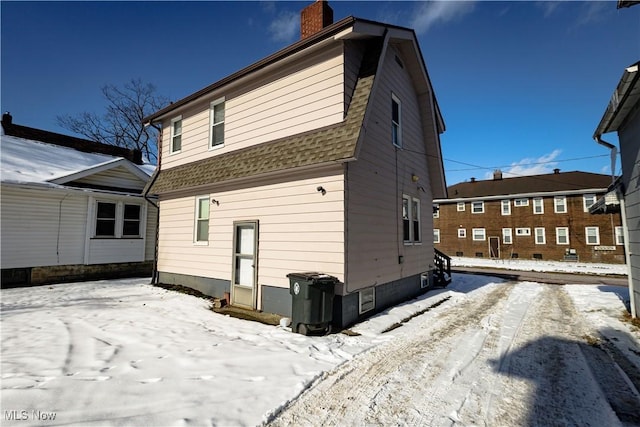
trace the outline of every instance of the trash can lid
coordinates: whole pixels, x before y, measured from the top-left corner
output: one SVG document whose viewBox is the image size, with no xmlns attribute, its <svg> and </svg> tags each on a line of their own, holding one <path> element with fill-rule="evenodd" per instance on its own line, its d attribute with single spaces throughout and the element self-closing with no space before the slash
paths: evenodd
<svg viewBox="0 0 640 427">
<path fill-rule="evenodd" d="M 330 275 L 316 272 L 307 272 L 303 273 L 291 273 L 287 275 L 287 279 L 292 277 L 301 279 L 309 281 L 326 280 L 332 280 L 336 282 L 339 280 L 335 277 Z"/>
</svg>

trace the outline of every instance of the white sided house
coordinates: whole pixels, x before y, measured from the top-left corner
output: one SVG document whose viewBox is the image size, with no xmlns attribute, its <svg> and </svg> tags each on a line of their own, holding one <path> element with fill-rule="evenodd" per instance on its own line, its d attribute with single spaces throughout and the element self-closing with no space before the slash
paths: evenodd
<svg viewBox="0 0 640 427">
<path fill-rule="evenodd" d="M 161 163 L 147 190 L 159 197 L 160 212 L 158 262 L 159 282 L 191 286 L 209 295 L 221 297 L 229 291 L 232 305 L 290 316 L 292 312 L 288 273 L 319 272 L 338 278 L 333 314 L 334 325 L 345 326 L 367 315 L 418 294 L 433 283 L 436 262 L 432 240 L 432 199 L 447 197 L 439 137 L 445 128 L 414 30 L 351 17 L 332 24 L 332 12 L 326 2 L 320 0 L 302 11 L 301 40 L 199 91 L 146 118 L 149 123 L 162 126 Z"/>
<path fill-rule="evenodd" d="M 14 124 L 11 115 L 5 113 L 2 118 L 1 154 L 1 255 L 2 287 L 25 286 L 68 281 L 151 275 L 155 251 L 155 233 L 157 221 L 157 209 L 144 199 L 142 192 L 153 170 L 153 166 L 143 165 L 140 152 L 102 144 L 82 139 Z"/>
</svg>

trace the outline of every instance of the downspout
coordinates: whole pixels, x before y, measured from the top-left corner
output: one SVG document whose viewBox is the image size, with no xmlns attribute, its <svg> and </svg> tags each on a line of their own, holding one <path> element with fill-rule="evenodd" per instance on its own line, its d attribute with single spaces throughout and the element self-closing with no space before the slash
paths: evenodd
<svg viewBox="0 0 640 427">
<path fill-rule="evenodd" d="M 158 163 L 149 183 L 144 189 L 143 196 L 146 201 L 156 208 L 156 222 L 155 237 L 154 254 L 152 274 L 151 284 L 158 284 L 159 275 L 158 274 L 158 263 L 159 241 L 159 231 L 160 209 L 159 204 L 157 204 L 149 198 L 149 192 L 156 180 L 159 174 L 161 165 L 161 144 L 162 128 L 154 124 L 151 120 L 143 125 L 147 126 L 153 126 L 158 132 L 159 143 L 158 144 Z"/>
<path fill-rule="evenodd" d="M 615 168 L 617 153 L 617 147 L 610 143 L 601 139 L 601 135 L 596 135 L 594 138 L 597 143 L 604 146 L 610 150 L 611 164 L 611 169 L 612 185 L 615 180 Z"/>
</svg>

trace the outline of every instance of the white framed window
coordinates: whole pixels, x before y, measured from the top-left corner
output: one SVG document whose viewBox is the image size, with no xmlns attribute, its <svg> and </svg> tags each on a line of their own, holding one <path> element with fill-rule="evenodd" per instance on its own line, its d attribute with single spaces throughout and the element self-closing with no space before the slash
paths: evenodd
<svg viewBox="0 0 640 427">
<path fill-rule="evenodd" d="M 590 207 L 594 204 L 595 204 L 597 199 L 595 194 L 587 194 L 583 195 L 583 200 L 584 212 L 588 212 Z"/>
<path fill-rule="evenodd" d="M 503 245 L 504 244 L 512 244 L 513 241 L 512 236 L 512 229 L 510 228 L 502 228 Z"/>
<path fill-rule="evenodd" d="M 516 207 L 520 207 L 529 206 L 529 199 L 527 198 L 521 198 L 519 199 L 515 199 L 514 202 L 514 206 Z"/>
<path fill-rule="evenodd" d="M 624 238 L 623 227 L 621 226 L 616 226 L 614 230 L 615 238 L 615 244 L 618 245 L 624 245 Z"/>
<path fill-rule="evenodd" d="M 95 237 L 116 237 L 116 217 L 117 203 L 113 202 L 99 201 L 96 204 L 96 216 Z"/>
<path fill-rule="evenodd" d="M 433 242 L 436 243 L 440 243 L 440 230 L 438 229 L 434 229 L 434 238 Z"/>
<path fill-rule="evenodd" d="M 124 204 L 123 214 L 122 235 L 124 237 L 140 237 L 141 212 L 142 210 L 140 205 L 134 204 Z"/>
<path fill-rule="evenodd" d="M 480 213 L 484 213 L 484 202 L 482 201 L 475 201 L 477 202 L 472 202 L 472 213 L 475 214 Z"/>
<path fill-rule="evenodd" d="M 472 231 L 472 237 L 473 241 L 485 241 L 486 239 L 486 232 L 485 228 L 473 228 Z"/>
<path fill-rule="evenodd" d="M 225 99 L 221 98 L 210 103 L 210 149 L 224 147 L 225 131 Z"/>
<path fill-rule="evenodd" d="M 410 198 L 409 196 L 403 195 L 402 204 L 402 210 L 403 232 L 403 240 L 406 244 L 411 242 L 411 233 Z"/>
<path fill-rule="evenodd" d="M 501 211 L 502 215 L 511 215 L 511 204 L 510 200 L 502 200 L 501 203 Z"/>
<path fill-rule="evenodd" d="M 530 236 L 531 234 L 531 229 L 529 228 L 520 227 L 515 229 L 516 235 L 517 236 Z"/>
<path fill-rule="evenodd" d="M 466 238 L 466 229 L 464 228 L 459 228 L 457 232 L 458 238 Z"/>
<path fill-rule="evenodd" d="M 569 234 L 568 227 L 556 227 L 556 244 L 561 245 L 569 245 Z"/>
<path fill-rule="evenodd" d="M 391 129 L 392 143 L 397 147 L 402 148 L 402 132 L 401 117 L 402 113 L 401 104 L 400 100 L 392 92 L 391 101 Z"/>
<path fill-rule="evenodd" d="M 170 154 L 178 153 L 181 152 L 182 123 L 182 116 L 179 116 L 171 120 L 171 137 L 170 150 Z"/>
<path fill-rule="evenodd" d="M 197 243 L 204 244 L 208 243 L 209 235 L 209 196 L 201 196 L 195 198 L 195 211 L 194 242 Z"/>
<path fill-rule="evenodd" d="M 543 198 L 533 198 L 533 213 L 536 214 L 544 214 L 544 205 Z"/>
<path fill-rule="evenodd" d="M 420 200 L 403 194 L 402 204 L 403 240 L 406 244 L 421 242 L 421 232 L 420 209 Z"/>
<path fill-rule="evenodd" d="M 439 207 L 434 206 L 433 218 L 436 219 L 440 218 L 439 217 Z"/>
<path fill-rule="evenodd" d="M 358 292 L 359 296 L 359 314 L 367 312 L 375 308 L 375 288 L 367 288 L 369 289 L 364 289 Z"/>
<path fill-rule="evenodd" d="M 465 203 L 463 202 L 458 202 L 457 205 L 457 211 L 460 212 L 465 211 Z"/>
<path fill-rule="evenodd" d="M 599 227 L 585 227 L 585 232 L 586 244 L 589 245 L 599 245 L 600 243 L 599 232 Z"/>
<path fill-rule="evenodd" d="M 567 213 L 566 196 L 555 196 L 554 199 L 554 212 L 557 213 Z"/>
<path fill-rule="evenodd" d="M 420 209 L 420 200 L 416 198 L 413 198 L 411 207 L 412 223 L 412 238 L 415 243 L 421 242 L 421 232 Z"/>
<path fill-rule="evenodd" d="M 535 244 L 546 244 L 546 240 L 545 229 L 544 227 L 537 227 L 534 229 L 535 237 Z"/>
</svg>

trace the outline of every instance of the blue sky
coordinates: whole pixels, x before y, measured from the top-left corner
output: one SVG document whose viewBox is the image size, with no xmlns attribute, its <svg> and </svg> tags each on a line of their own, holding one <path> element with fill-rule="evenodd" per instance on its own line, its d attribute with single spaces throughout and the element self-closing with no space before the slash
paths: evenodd
<svg viewBox="0 0 640 427">
<path fill-rule="evenodd" d="M 346 1 L 331 0 L 335 21 L 350 15 L 415 28 L 448 130 L 441 137 L 448 186 L 474 177 L 485 180 L 495 168 L 521 175 L 551 172 L 555 168 L 610 174 L 608 150 L 592 141 L 592 135 L 625 68 L 640 59 L 640 6 L 617 10 L 615 2 L 527 2 L 452 1 L 446 2 Z M 69 134 L 56 124 L 56 115 L 105 111 L 99 88 L 106 84 L 121 85 L 135 77 L 156 85 L 158 92 L 176 101 L 296 41 L 299 36 L 299 13 L 309 2 L 1 2 L 1 109 L 12 113 L 15 123 Z M 604 138 L 617 144 L 614 133 Z M 620 173 L 619 159 L 615 172 Z"/>
</svg>

